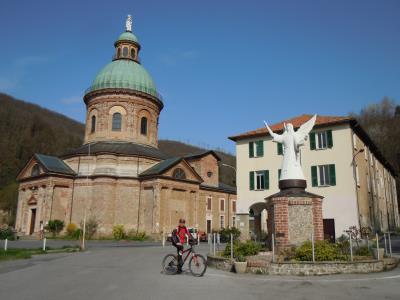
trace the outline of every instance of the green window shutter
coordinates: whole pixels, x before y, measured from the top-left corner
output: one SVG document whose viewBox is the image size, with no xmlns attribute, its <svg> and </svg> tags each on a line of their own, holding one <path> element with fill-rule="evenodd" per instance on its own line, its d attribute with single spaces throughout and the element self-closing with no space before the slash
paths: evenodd
<svg viewBox="0 0 400 300">
<path fill-rule="evenodd" d="M 283 170 L 279 169 L 278 170 L 278 180 L 279 182 L 281 175 L 281 171 Z"/>
<path fill-rule="evenodd" d="M 316 136 L 314 132 L 310 133 L 310 148 L 311 150 L 315 150 L 316 148 Z"/>
<path fill-rule="evenodd" d="M 317 166 L 311 166 L 311 170 L 312 186 L 314 187 L 318 186 L 318 181 Z"/>
<path fill-rule="evenodd" d="M 327 133 L 327 140 L 328 148 L 332 148 L 333 147 L 333 143 L 332 130 L 328 130 Z"/>
<path fill-rule="evenodd" d="M 249 142 L 249 157 L 252 158 L 254 157 L 254 142 Z"/>
<path fill-rule="evenodd" d="M 269 189 L 269 170 L 265 170 L 264 173 L 264 185 L 265 189 Z"/>
<path fill-rule="evenodd" d="M 330 164 L 329 167 L 329 173 L 330 181 L 330 185 L 335 186 L 336 184 L 336 177 L 335 166 L 334 164 Z"/>
<path fill-rule="evenodd" d="M 252 171 L 249 173 L 250 185 L 250 190 L 254 190 L 254 171 Z"/>
<path fill-rule="evenodd" d="M 283 155 L 283 144 L 281 143 L 277 143 L 277 154 L 279 155 Z"/>
<path fill-rule="evenodd" d="M 264 145 L 263 141 L 258 141 L 256 142 L 257 150 L 257 157 L 262 157 L 264 154 Z"/>
</svg>

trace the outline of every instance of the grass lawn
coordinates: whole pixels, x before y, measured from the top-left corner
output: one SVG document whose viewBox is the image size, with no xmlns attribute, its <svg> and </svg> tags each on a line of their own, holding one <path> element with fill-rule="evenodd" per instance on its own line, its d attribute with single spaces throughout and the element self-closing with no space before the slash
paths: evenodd
<svg viewBox="0 0 400 300">
<path fill-rule="evenodd" d="M 46 251 L 44 251 L 40 248 L 34 249 L 28 249 L 24 248 L 18 249 L 14 248 L 10 248 L 6 251 L 3 249 L 0 250 L 0 262 L 2 261 L 20 259 L 27 259 L 32 257 L 32 255 L 38 255 L 52 253 L 74 252 L 79 251 L 79 247 L 71 247 L 67 246 L 69 247 L 65 247 L 58 249 L 56 249 L 46 248 Z"/>
</svg>

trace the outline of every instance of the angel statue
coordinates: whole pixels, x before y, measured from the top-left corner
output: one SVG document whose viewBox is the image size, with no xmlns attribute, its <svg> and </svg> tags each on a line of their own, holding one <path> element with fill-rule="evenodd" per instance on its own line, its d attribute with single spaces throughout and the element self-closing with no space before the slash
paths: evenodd
<svg viewBox="0 0 400 300">
<path fill-rule="evenodd" d="M 305 180 L 303 172 L 301 167 L 300 160 L 300 146 L 304 145 L 304 143 L 307 139 L 309 134 L 313 127 L 315 123 L 317 115 L 315 115 L 309 120 L 301 125 L 299 129 L 295 132 L 293 125 L 289 123 L 288 124 L 284 123 L 284 132 L 280 135 L 273 132 L 265 121 L 264 122 L 266 127 L 274 142 L 283 144 L 283 151 L 284 149 L 280 180 L 292 180 L 294 179 Z"/>
</svg>

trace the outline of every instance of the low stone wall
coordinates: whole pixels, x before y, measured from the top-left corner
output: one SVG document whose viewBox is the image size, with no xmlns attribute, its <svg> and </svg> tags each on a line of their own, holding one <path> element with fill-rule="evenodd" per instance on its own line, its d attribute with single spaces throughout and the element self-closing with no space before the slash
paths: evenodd
<svg viewBox="0 0 400 300">
<path fill-rule="evenodd" d="M 358 274 L 379 272 L 391 270 L 397 267 L 398 263 L 398 259 L 394 258 L 386 258 L 382 260 L 355 261 L 353 262 L 285 262 L 273 263 L 268 260 L 268 256 L 253 256 L 247 258 L 248 265 L 247 268 L 247 272 L 256 274 L 277 275 L 308 276 L 323 275 L 360 273 Z M 208 266 L 225 271 L 234 271 L 233 263 L 230 259 L 216 256 L 209 256 L 207 258 L 207 262 Z"/>
<path fill-rule="evenodd" d="M 356 273 L 362 274 L 363 273 L 370 273 L 386 271 L 397 267 L 398 263 L 398 259 L 390 259 L 367 261 L 343 262 L 291 262 L 271 263 L 267 263 L 263 266 L 261 266 L 259 261 L 256 267 L 254 262 L 249 264 L 247 270 L 248 272 L 257 274 L 280 275 L 310 276 L 317 275 L 347 274 Z"/>
<path fill-rule="evenodd" d="M 233 270 L 233 262 L 228 258 L 221 257 L 208 255 L 207 258 L 207 265 L 214 268 L 230 272 L 231 271 Z"/>
</svg>

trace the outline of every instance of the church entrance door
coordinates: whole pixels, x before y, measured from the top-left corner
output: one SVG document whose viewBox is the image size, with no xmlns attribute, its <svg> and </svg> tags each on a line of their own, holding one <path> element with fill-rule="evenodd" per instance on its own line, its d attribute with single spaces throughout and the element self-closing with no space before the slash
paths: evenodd
<svg viewBox="0 0 400 300">
<path fill-rule="evenodd" d="M 30 224 L 29 235 L 33 234 L 34 232 L 35 223 L 36 219 L 36 209 L 31 209 L 31 219 Z"/>
</svg>

